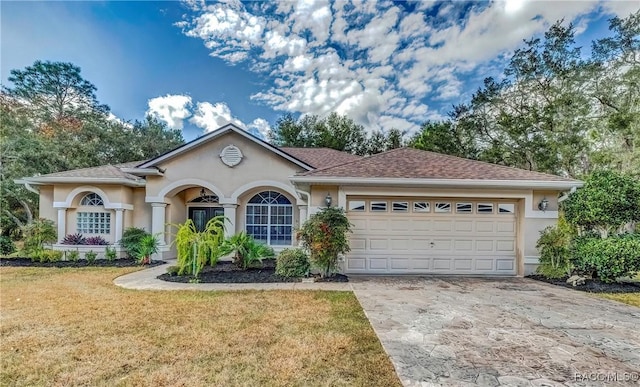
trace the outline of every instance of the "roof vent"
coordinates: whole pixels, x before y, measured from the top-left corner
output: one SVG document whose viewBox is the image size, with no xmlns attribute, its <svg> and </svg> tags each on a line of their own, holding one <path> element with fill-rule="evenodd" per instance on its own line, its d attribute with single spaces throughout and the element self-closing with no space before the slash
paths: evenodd
<svg viewBox="0 0 640 387">
<path fill-rule="evenodd" d="M 243 155 L 239 148 L 234 145 L 228 145 L 221 151 L 220 157 L 223 163 L 229 167 L 233 167 L 239 164 L 243 160 Z"/>
</svg>

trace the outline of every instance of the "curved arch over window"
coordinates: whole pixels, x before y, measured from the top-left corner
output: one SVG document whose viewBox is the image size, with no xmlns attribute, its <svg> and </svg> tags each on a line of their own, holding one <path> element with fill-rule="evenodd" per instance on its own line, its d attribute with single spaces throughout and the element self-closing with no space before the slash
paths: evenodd
<svg viewBox="0 0 640 387">
<path fill-rule="evenodd" d="M 103 200 L 98 194 L 94 193 L 88 193 L 81 199 L 80 204 L 80 205 L 87 206 L 101 206 L 105 205 Z"/>
<path fill-rule="evenodd" d="M 264 191 L 257 194 L 250 199 L 246 208 L 246 232 L 258 241 L 271 245 L 291 245 L 292 241 L 293 221 L 293 207 L 289 199 L 283 195 L 275 191 Z"/>
<path fill-rule="evenodd" d="M 200 196 L 193 199 L 188 202 L 190 203 L 216 203 L 220 202 L 218 196 L 214 195 L 207 195 L 203 196 Z"/>
</svg>

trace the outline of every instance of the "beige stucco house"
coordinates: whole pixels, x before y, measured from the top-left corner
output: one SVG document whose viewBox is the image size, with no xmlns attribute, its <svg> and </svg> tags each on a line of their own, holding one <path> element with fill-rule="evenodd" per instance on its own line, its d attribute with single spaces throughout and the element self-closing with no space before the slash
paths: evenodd
<svg viewBox="0 0 640 387">
<path fill-rule="evenodd" d="M 353 232 L 350 236 L 351 251 L 341 263 L 344 273 L 389 274 L 430 274 L 521 275 L 531 272 L 539 260 L 535 246 L 540 230 L 556 222 L 559 197 L 582 183 L 575 180 L 407 148 L 403 148 L 367 157 L 360 157 L 326 148 L 278 148 L 263 141 L 230 124 L 151 160 L 76 170 L 26 178 L 22 182 L 40 194 L 40 216 L 55 221 L 60 240 L 67 234 L 80 232 L 86 236 L 99 235 L 116 244 L 126 227 L 140 227 L 160 236 L 163 257 L 175 257 L 170 224 L 181 223 L 190 217 L 200 227 L 211 217 L 222 214 L 228 219 L 227 235 L 244 231 L 279 250 L 296 244 L 295 231 L 309 216 L 330 202 L 345 209 L 353 225 Z M 54 245 L 58 249 L 67 249 L 65 245 Z"/>
</svg>

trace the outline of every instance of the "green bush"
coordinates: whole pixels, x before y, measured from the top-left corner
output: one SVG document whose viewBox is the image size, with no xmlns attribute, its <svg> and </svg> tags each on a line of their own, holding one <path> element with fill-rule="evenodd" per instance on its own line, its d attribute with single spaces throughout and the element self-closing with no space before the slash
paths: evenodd
<svg viewBox="0 0 640 387">
<path fill-rule="evenodd" d="M 136 258 L 136 252 L 143 237 L 151 234 L 143 229 L 134 227 L 130 227 L 125 229 L 123 233 L 122 239 L 120 240 L 120 244 L 123 248 L 127 254 L 129 258 Z"/>
<path fill-rule="evenodd" d="M 548 278 L 560 278 L 570 275 L 572 269 L 570 249 L 570 243 L 575 234 L 575 228 L 568 224 L 563 217 L 559 217 L 557 225 L 546 227 L 541 233 L 536 246 L 540 253 L 540 263 L 537 269 L 537 272 Z"/>
<path fill-rule="evenodd" d="M 153 235 L 149 234 L 143 236 L 133 250 L 133 256 L 137 259 L 138 263 L 143 265 L 151 263 L 151 255 L 158 253 L 159 249 L 159 240 Z"/>
<path fill-rule="evenodd" d="M 40 263 L 55 262 L 61 261 L 63 255 L 63 251 L 56 251 L 48 249 L 44 249 L 33 253 L 32 256 L 32 261 L 39 261 Z"/>
<path fill-rule="evenodd" d="M 79 252 L 76 248 L 76 250 L 67 250 L 65 253 L 67 261 L 68 260 L 73 262 L 77 262 L 79 260 L 79 256 L 80 256 Z"/>
<path fill-rule="evenodd" d="M 4 256 L 11 254 L 16 251 L 16 247 L 13 241 L 10 237 L 6 236 L 2 235 L 4 236 L 0 236 L 0 255 L 6 255 Z"/>
<path fill-rule="evenodd" d="M 24 232 L 24 249 L 26 254 L 31 256 L 44 248 L 44 243 L 52 243 L 57 241 L 57 232 L 54 224 L 51 220 L 43 219 L 41 218 L 32 222 L 32 223 L 25 227 Z"/>
<path fill-rule="evenodd" d="M 615 281 L 618 277 L 634 277 L 640 270 L 640 234 L 625 234 L 602 238 L 592 234 L 575 238 L 572 247 L 572 263 L 579 272 L 590 274 L 598 278 L 604 282 L 610 283 Z"/>
<path fill-rule="evenodd" d="M 106 248 L 105 246 L 105 257 L 109 262 L 114 261 L 117 257 L 117 252 L 115 248 L 107 246 Z"/>
<path fill-rule="evenodd" d="M 567 200 L 562 203 L 562 208 L 569 223 L 579 227 L 584 231 L 596 231 L 603 237 L 626 231 L 632 231 L 632 223 L 640 221 L 640 183 L 636 178 L 613 171 L 598 171 L 590 175 L 586 180 L 584 186 L 571 194 Z"/>
<path fill-rule="evenodd" d="M 222 216 L 216 216 L 208 221 L 203 231 L 197 231 L 195 225 L 190 218 L 183 224 L 172 224 L 177 230 L 174 242 L 177 250 L 177 265 L 179 269 L 178 275 L 193 275 L 197 277 L 206 264 L 215 265 L 222 254 L 222 245 L 224 241 L 224 226 L 225 218 Z"/>
<path fill-rule="evenodd" d="M 301 277 L 308 274 L 310 267 L 309 259 L 306 253 L 301 249 L 296 248 L 292 249 L 284 249 L 278 256 L 276 260 L 276 274 L 285 277 Z"/>
<path fill-rule="evenodd" d="M 330 207 L 318 212 L 311 216 L 303 225 L 299 233 L 301 239 L 305 248 L 309 250 L 311 263 L 321 270 L 321 276 L 325 277 L 333 274 L 337 267 L 339 254 L 343 254 L 350 251 L 347 235 L 351 230 L 351 225 L 342 208 Z"/>
<path fill-rule="evenodd" d="M 95 261 L 97 257 L 97 253 L 92 250 L 89 251 L 85 253 L 85 258 L 89 264 L 93 264 Z"/>
<path fill-rule="evenodd" d="M 178 275 L 178 273 L 180 269 L 178 266 L 168 266 L 166 270 L 167 274 L 171 275 L 169 276 L 174 276 Z"/>
<path fill-rule="evenodd" d="M 234 253 L 233 261 L 237 266 L 246 269 L 251 266 L 256 264 L 260 264 L 264 258 L 275 256 L 272 248 L 255 240 L 252 236 L 242 232 L 241 232 L 230 237 L 223 242 L 221 249 L 223 255 Z"/>
</svg>

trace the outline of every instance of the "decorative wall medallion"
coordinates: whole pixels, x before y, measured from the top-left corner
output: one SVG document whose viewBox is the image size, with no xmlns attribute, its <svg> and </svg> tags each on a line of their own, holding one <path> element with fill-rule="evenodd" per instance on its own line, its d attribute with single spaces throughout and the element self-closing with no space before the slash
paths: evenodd
<svg viewBox="0 0 640 387">
<path fill-rule="evenodd" d="M 228 145 L 221 151 L 220 157 L 223 163 L 229 167 L 233 167 L 239 164 L 243 160 L 243 155 L 239 148 L 234 145 Z"/>
</svg>

